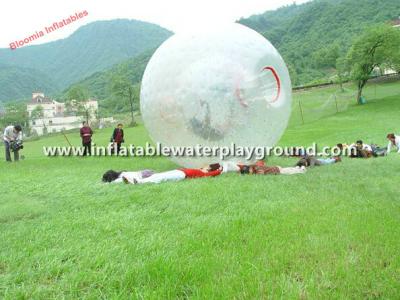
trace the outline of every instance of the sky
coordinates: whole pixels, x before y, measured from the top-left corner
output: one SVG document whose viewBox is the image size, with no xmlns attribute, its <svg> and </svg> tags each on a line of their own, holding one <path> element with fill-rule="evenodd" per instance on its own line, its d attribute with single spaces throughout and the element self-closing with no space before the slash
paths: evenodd
<svg viewBox="0 0 400 300">
<path fill-rule="evenodd" d="M 130 0 L 113 0 L 109 1 L 95 0 L 70 0 L 66 1 L 46 0 L 15 0 L 11 1 L 4 1 L 0 6 L 0 48 L 8 48 L 10 43 L 26 38 L 37 32 L 44 31 L 45 26 L 49 27 L 55 22 L 59 22 L 76 13 L 87 11 L 89 15 L 53 32 L 44 35 L 28 45 L 40 44 L 67 37 L 82 25 L 99 20 L 107 20 L 120 18 L 135 19 L 154 23 L 173 31 L 177 33 L 189 31 L 198 27 L 211 26 L 217 26 L 224 23 L 230 23 L 241 18 L 271 10 L 293 3 L 293 0 Z M 308 1 L 306 0 L 296 0 L 297 5 Z"/>
</svg>

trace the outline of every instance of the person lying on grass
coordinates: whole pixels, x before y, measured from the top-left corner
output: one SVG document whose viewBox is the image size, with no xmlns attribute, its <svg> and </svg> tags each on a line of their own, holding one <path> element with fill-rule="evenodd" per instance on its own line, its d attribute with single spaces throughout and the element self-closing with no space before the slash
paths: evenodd
<svg viewBox="0 0 400 300">
<path fill-rule="evenodd" d="M 123 181 L 128 184 L 136 184 L 155 183 L 159 183 L 167 181 L 178 181 L 190 178 L 196 178 L 203 177 L 216 176 L 220 175 L 222 171 L 222 167 L 218 164 L 212 164 L 203 168 L 197 169 L 189 169 L 185 168 L 168 171 L 154 174 L 146 178 L 133 178 L 133 179 L 123 176 L 122 177 Z"/>
<path fill-rule="evenodd" d="M 341 158 L 338 156 L 337 156 L 330 158 L 317 158 L 313 156 L 304 156 L 297 162 L 295 166 L 300 167 L 310 167 L 326 165 L 333 164 L 339 162 L 341 162 Z"/>
<path fill-rule="evenodd" d="M 375 144 L 367 145 L 368 144 L 363 144 L 362 141 L 357 141 L 357 143 L 350 145 L 350 146 L 346 144 L 337 144 L 337 147 L 342 151 L 342 155 L 344 150 L 346 150 L 345 154 L 352 158 L 368 158 L 372 156 L 375 157 L 382 156 L 386 156 L 388 152 L 387 153 L 387 148 L 381 147 Z"/>
<path fill-rule="evenodd" d="M 124 183 L 123 178 L 126 178 L 131 181 L 147 178 L 154 174 L 154 171 L 145 169 L 147 170 L 145 170 L 133 172 L 120 171 L 120 172 L 112 170 L 109 170 L 103 174 L 102 181 L 108 183 Z"/>
<path fill-rule="evenodd" d="M 303 167 L 288 167 L 284 168 L 279 166 L 266 166 L 264 161 L 259 161 L 252 165 L 237 164 L 233 162 L 223 162 L 224 173 L 225 169 L 229 172 L 238 172 L 242 174 L 247 174 L 276 175 L 281 174 L 286 175 L 301 174 L 306 172 L 306 169 Z"/>
<path fill-rule="evenodd" d="M 400 136 L 398 135 L 393 134 L 395 133 L 391 133 L 387 135 L 387 138 L 389 141 L 387 148 L 387 153 L 390 153 L 392 146 L 397 147 L 397 153 L 400 153 Z"/>
<path fill-rule="evenodd" d="M 370 145 L 364 144 L 362 140 L 358 140 L 354 145 L 353 143 L 350 147 L 354 149 L 355 149 L 355 153 L 351 153 L 350 156 L 352 158 L 368 158 L 372 157 L 372 149 Z"/>
<path fill-rule="evenodd" d="M 371 144 L 372 151 L 372 155 L 375 157 L 382 156 L 386 156 L 388 154 L 387 149 L 386 147 L 381 147 L 375 144 Z"/>
<path fill-rule="evenodd" d="M 337 144 L 337 146 L 340 150 L 345 151 L 348 156 L 352 158 L 368 158 L 373 156 L 373 152 L 371 146 L 367 144 L 364 144 L 362 140 L 358 140 L 357 142 L 350 145 L 339 143 L 341 144 Z"/>
</svg>

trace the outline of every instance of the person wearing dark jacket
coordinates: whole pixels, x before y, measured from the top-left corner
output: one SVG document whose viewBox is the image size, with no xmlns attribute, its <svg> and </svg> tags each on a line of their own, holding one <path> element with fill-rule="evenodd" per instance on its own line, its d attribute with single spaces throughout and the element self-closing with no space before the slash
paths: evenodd
<svg viewBox="0 0 400 300">
<path fill-rule="evenodd" d="M 114 143 L 114 150 L 116 144 L 116 150 L 117 156 L 119 153 L 121 148 L 121 144 L 124 143 L 124 137 L 123 124 L 121 124 L 121 123 L 116 126 L 118 127 L 114 129 L 113 134 L 111 140 L 112 143 Z"/>
<path fill-rule="evenodd" d="M 84 121 L 82 124 L 83 124 L 83 126 L 80 130 L 80 135 L 82 139 L 82 145 L 84 148 L 83 156 L 90 155 L 91 155 L 91 145 L 93 132 L 88 123 Z"/>
</svg>

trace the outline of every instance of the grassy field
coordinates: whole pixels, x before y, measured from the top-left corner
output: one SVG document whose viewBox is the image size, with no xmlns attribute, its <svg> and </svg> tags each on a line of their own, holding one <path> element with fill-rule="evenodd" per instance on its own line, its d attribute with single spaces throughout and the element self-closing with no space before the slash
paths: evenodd
<svg viewBox="0 0 400 300">
<path fill-rule="evenodd" d="M 40 149 L 45 145 L 67 145 L 62 135 L 27 143 L 23 153 L 27 159 L 16 164 L 0 163 L 0 299 L 187 299 L 277 299 L 399 299 L 400 291 L 400 155 L 393 153 L 387 157 L 366 160 L 344 159 L 341 164 L 311 169 L 305 175 L 287 176 L 242 176 L 231 174 L 218 177 L 155 185 L 107 185 L 100 183 L 101 174 L 109 168 L 130 170 L 150 168 L 160 171 L 175 168 L 174 164 L 163 158 L 102 158 L 44 157 Z M 346 111 L 302 125 L 290 125 L 281 141 L 280 145 L 308 145 L 315 141 L 321 145 L 334 145 L 339 142 L 352 142 L 357 139 L 386 145 L 385 135 L 389 132 L 400 132 L 400 83 L 381 84 L 376 97 L 371 87 L 367 92 L 369 103 L 363 106 L 350 105 Z M 143 144 L 149 139 L 142 126 L 126 130 L 127 142 Z M 107 144 L 112 129 L 106 129 L 95 133 L 96 144 Z M 294 165 L 294 158 L 270 158 L 269 164 Z M 311 97 L 317 101 L 329 94 L 329 89 L 313 90 Z M 79 144 L 79 136 L 70 134 L 71 143 Z"/>
</svg>

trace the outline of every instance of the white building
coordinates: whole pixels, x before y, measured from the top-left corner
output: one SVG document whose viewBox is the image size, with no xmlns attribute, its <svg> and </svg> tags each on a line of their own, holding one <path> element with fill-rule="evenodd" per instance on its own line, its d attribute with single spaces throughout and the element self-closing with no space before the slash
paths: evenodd
<svg viewBox="0 0 400 300">
<path fill-rule="evenodd" d="M 39 135 L 43 135 L 45 133 L 59 132 L 63 130 L 67 130 L 76 128 L 80 128 L 82 123 L 87 118 L 84 116 L 75 116 L 77 110 L 76 101 L 72 101 L 72 106 L 70 110 L 67 109 L 65 103 L 61 103 L 44 96 L 44 94 L 40 92 L 34 92 L 32 95 L 32 99 L 27 105 L 27 110 L 30 121 L 29 121 L 31 129 Z M 89 122 L 96 120 L 96 116 L 98 108 L 98 102 L 90 99 L 83 104 L 84 110 L 88 113 Z M 39 112 L 37 117 L 34 116 L 35 110 Z M 38 111 L 38 107 L 42 109 Z"/>
<path fill-rule="evenodd" d="M 400 28 L 400 17 L 399 15 L 398 19 L 393 20 L 392 22 L 392 26 L 396 28 Z"/>
</svg>

